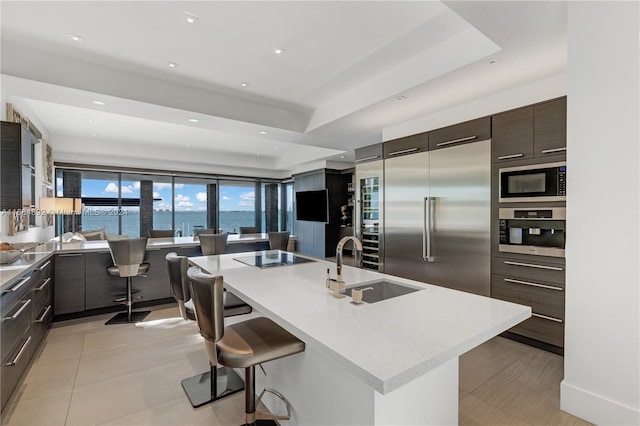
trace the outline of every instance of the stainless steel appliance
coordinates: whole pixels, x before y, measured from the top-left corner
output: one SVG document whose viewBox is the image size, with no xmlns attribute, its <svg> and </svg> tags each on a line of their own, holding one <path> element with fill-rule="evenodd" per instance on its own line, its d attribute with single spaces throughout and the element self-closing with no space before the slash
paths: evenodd
<svg viewBox="0 0 640 426">
<path fill-rule="evenodd" d="M 535 207 L 531 208 L 499 208 L 499 252 L 528 254 L 558 257 L 565 257 L 565 241 L 566 207 Z"/>
<path fill-rule="evenodd" d="M 384 256 L 382 232 L 383 226 L 383 160 L 356 164 L 356 171 L 356 236 L 362 243 L 362 267 L 382 272 L 384 268 L 383 262 Z"/>
<path fill-rule="evenodd" d="M 499 171 L 500 202 L 522 202 L 566 201 L 566 162 L 556 162 L 553 163 L 530 165 L 506 168 L 501 168 Z"/>
<path fill-rule="evenodd" d="M 384 190 L 384 222 L 385 273 L 487 296 L 490 292 L 490 140 L 387 159 L 384 164 L 385 185 Z"/>
</svg>

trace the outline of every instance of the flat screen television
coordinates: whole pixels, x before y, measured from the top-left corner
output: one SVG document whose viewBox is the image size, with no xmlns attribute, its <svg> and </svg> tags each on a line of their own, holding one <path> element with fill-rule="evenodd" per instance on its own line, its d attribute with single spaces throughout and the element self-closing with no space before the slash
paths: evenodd
<svg viewBox="0 0 640 426">
<path fill-rule="evenodd" d="M 295 193 L 296 201 L 296 220 L 319 222 L 329 223 L 329 217 L 328 210 L 329 206 L 328 197 L 328 192 L 325 188 L 324 190 L 306 191 L 300 191 Z"/>
</svg>

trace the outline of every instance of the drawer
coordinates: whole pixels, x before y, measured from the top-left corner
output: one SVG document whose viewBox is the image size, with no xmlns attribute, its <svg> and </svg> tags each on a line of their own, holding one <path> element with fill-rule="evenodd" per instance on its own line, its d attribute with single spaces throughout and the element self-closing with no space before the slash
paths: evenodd
<svg viewBox="0 0 640 426">
<path fill-rule="evenodd" d="M 1 347 L 0 351 L 1 355 L 1 359 L 5 359 L 15 346 L 17 342 L 29 327 L 32 316 L 32 299 L 26 297 L 14 304 L 7 310 L 2 312 L 1 325 Z"/>
<path fill-rule="evenodd" d="M 493 274 L 492 276 L 491 295 L 494 298 L 530 306 L 533 313 L 550 317 L 559 321 L 564 320 L 564 302 L 565 296 L 563 287 L 537 282 L 520 280 L 509 277 Z"/>
<path fill-rule="evenodd" d="M 31 326 L 34 343 L 34 347 L 41 341 L 53 318 L 53 305 L 50 303 L 37 312 L 35 312 L 34 319 Z"/>
<path fill-rule="evenodd" d="M 530 318 L 508 330 L 514 333 L 547 343 L 560 347 L 564 347 L 564 323 L 562 323 L 536 316 Z"/>
<path fill-rule="evenodd" d="M 540 281 L 553 284 L 560 287 L 564 288 L 565 278 L 565 266 L 562 264 L 557 264 L 546 262 L 542 262 L 538 260 L 525 261 L 517 259 L 513 259 L 500 257 L 492 257 L 492 274 L 499 274 L 519 279 L 525 280 Z"/>
<path fill-rule="evenodd" d="M 20 337 L 15 345 L 9 353 L 7 357 L 3 357 L 2 365 L 0 368 L 0 387 L 1 385 L 0 395 L 1 399 L 0 406 L 4 408 L 8 399 L 12 393 L 28 364 L 37 344 L 32 335 L 28 332 Z"/>
<path fill-rule="evenodd" d="M 33 309 L 33 313 L 37 316 L 40 311 L 46 306 L 51 304 L 52 300 L 52 296 L 53 278 L 48 276 L 37 286 L 33 290 L 33 295 L 32 297 L 34 305 Z"/>
</svg>

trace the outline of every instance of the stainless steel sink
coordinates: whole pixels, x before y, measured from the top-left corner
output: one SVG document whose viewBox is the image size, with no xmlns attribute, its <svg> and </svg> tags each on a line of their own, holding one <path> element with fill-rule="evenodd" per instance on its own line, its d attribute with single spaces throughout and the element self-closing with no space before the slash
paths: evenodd
<svg viewBox="0 0 640 426">
<path fill-rule="evenodd" d="M 350 297 L 353 289 L 362 289 L 370 287 L 373 289 L 367 290 L 363 292 L 362 300 L 367 303 L 373 303 L 418 291 L 423 289 L 412 287 L 383 279 L 380 280 L 353 285 L 346 288 L 344 293 Z"/>
</svg>

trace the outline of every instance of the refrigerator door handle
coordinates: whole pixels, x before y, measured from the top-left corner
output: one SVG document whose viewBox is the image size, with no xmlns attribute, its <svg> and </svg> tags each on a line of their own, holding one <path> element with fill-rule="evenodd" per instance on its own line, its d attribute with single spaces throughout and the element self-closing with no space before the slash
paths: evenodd
<svg viewBox="0 0 640 426">
<path fill-rule="evenodd" d="M 431 255 L 431 223 L 432 219 L 431 208 L 431 197 L 424 197 L 423 204 L 423 261 L 431 262 L 433 259 Z"/>
</svg>

